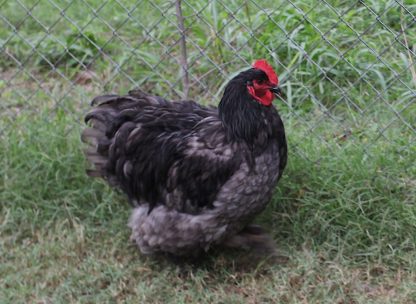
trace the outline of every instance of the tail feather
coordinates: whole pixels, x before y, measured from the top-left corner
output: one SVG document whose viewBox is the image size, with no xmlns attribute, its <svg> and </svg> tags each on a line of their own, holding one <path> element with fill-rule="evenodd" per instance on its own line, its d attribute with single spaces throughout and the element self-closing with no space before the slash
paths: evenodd
<svg viewBox="0 0 416 304">
<path fill-rule="evenodd" d="M 114 100 L 119 98 L 121 96 L 113 94 L 107 94 L 109 95 L 104 95 L 96 97 L 91 101 L 91 106 L 95 106 L 104 104 L 110 102 L 114 101 Z"/>
<path fill-rule="evenodd" d="M 106 168 L 108 160 L 109 149 L 111 145 L 111 139 L 109 135 L 114 127 L 114 123 L 117 113 L 117 105 L 118 101 L 121 97 L 117 95 L 102 95 L 104 96 L 99 96 L 93 99 L 90 105 L 95 106 L 86 116 L 85 120 L 89 127 L 84 129 L 81 135 L 82 142 L 86 143 L 87 147 L 84 151 L 86 158 L 91 165 L 91 167 L 86 170 L 88 175 L 94 177 L 102 177 L 108 180 L 112 179 L 106 175 Z"/>
<path fill-rule="evenodd" d="M 115 160 L 109 160 L 109 155 L 111 155 L 117 147 L 116 134 L 122 124 L 124 123 L 140 109 L 148 105 L 153 105 L 165 103 L 167 102 L 161 98 L 151 96 L 138 89 L 129 92 L 128 96 L 122 96 L 111 94 L 99 96 L 94 98 L 91 103 L 93 107 L 89 113 L 85 117 L 85 121 L 89 126 L 81 133 L 81 141 L 87 144 L 87 149 L 84 151 L 87 159 L 92 166 L 86 170 L 89 176 L 105 178 L 110 184 L 117 185 L 117 180 L 115 176 L 111 176 L 107 171 L 108 163 Z"/>
<path fill-rule="evenodd" d="M 102 177 L 102 173 L 96 169 L 86 169 L 86 172 L 88 176 L 93 177 Z"/>
<path fill-rule="evenodd" d="M 121 153 L 130 146 L 133 139 L 133 135 L 139 131 L 133 131 L 139 128 L 138 124 L 147 123 L 152 124 L 155 117 L 159 118 L 163 115 L 159 114 L 161 108 L 172 108 L 176 107 L 178 111 L 183 111 L 182 107 L 189 107 L 193 111 L 203 111 L 200 107 L 196 107 L 193 103 L 172 103 L 160 97 L 150 95 L 138 89 L 133 89 L 128 95 L 122 96 L 111 94 L 99 96 L 93 99 L 91 103 L 93 107 L 85 117 L 85 123 L 89 126 L 82 132 L 81 139 L 87 146 L 85 153 L 90 165 L 87 171 L 87 174 L 94 177 L 101 177 L 105 179 L 112 185 L 117 186 L 121 186 L 124 182 L 117 180 L 123 178 L 116 172 L 127 172 L 128 167 L 124 168 L 125 159 L 122 159 Z M 140 115 L 140 123 L 136 122 Z"/>
<path fill-rule="evenodd" d="M 81 137 L 82 142 L 87 143 L 96 147 L 98 146 L 99 140 L 101 138 L 104 136 L 105 136 L 105 134 L 102 130 L 95 128 L 87 128 L 82 132 Z"/>
<path fill-rule="evenodd" d="M 87 169 L 87 174 L 92 177 L 105 177 L 105 167 L 107 163 L 108 159 L 107 157 L 108 153 L 108 149 L 102 153 L 99 152 L 100 142 L 100 138 L 105 136 L 103 133 L 93 129 L 87 129 L 82 133 L 81 138 L 83 142 L 88 144 L 88 147 L 84 151 L 85 156 L 88 161 L 92 166 L 91 168 Z"/>
</svg>

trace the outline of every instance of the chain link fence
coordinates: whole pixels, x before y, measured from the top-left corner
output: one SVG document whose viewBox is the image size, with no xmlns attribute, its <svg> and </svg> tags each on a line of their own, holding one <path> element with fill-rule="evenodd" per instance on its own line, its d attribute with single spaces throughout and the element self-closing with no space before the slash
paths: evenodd
<svg viewBox="0 0 416 304">
<path fill-rule="evenodd" d="M 17 115 L 23 111 L 37 111 L 45 104 L 54 111 L 61 109 L 74 117 L 74 124 L 81 123 L 79 113 L 86 109 L 88 101 L 95 95 L 106 92 L 124 93 L 135 86 L 170 99 L 191 98 L 203 103 L 218 103 L 224 86 L 232 76 L 248 67 L 254 59 L 265 58 L 270 61 L 278 73 L 285 96 L 283 102 L 276 101 L 276 105 L 289 123 L 290 130 L 300 130 L 298 136 L 290 138 L 293 151 L 306 158 L 317 162 L 304 152 L 301 145 L 311 138 L 324 144 L 329 149 L 342 148 L 346 142 L 362 147 L 364 153 L 368 153 L 374 143 L 381 140 L 398 146 L 400 151 L 413 147 L 416 133 L 416 4 L 411 1 L 402 1 L 252 0 L 241 1 L 209 0 L 146 1 L 126 0 L 5 0 L 0 3 L 0 63 L 1 71 L 0 90 L 2 115 Z M 370 138 L 359 137 L 368 129 L 375 129 Z"/>
</svg>

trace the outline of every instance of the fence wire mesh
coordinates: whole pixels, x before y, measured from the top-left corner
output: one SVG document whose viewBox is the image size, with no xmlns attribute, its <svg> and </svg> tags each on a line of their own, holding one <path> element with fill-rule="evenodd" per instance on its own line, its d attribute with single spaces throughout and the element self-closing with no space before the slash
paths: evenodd
<svg viewBox="0 0 416 304">
<path fill-rule="evenodd" d="M 285 96 L 283 102 L 275 102 L 283 116 L 290 121 L 289 128 L 303 131 L 299 137 L 289 138 L 292 150 L 311 161 L 318 161 L 305 154 L 300 145 L 311 138 L 317 139 L 329 149 L 342 148 L 346 143 L 361 146 L 364 153 L 370 154 L 371 147 L 377 141 L 398 145 L 401 151 L 413 148 L 416 131 L 416 24 L 416 4 L 411 1 L 272 0 L 267 1 L 184 0 L 180 1 L 86 0 L 5 0 L 0 3 L 0 61 L 1 73 L 0 88 L 2 115 L 18 115 L 23 111 L 38 111 L 41 105 L 46 105 L 55 112 L 61 110 L 74 117 L 74 124 L 80 124 L 79 109 L 86 109 L 88 101 L 95 95 L 106 92 L 122 93 L 135 86 L 170 99 L 191 98 L 203 103 L 218 103 L 225 84 L 233 75 L 247 68 L 255 58 L 266 58 L 276 67 Z M 361 131 L 374 128 L 371 138 L 360 138 Z M 359 141 L 348 141 L 350 137 L 359 138 Z M 399 128 L 401 136 L 391 131 Z"/>
</svg>

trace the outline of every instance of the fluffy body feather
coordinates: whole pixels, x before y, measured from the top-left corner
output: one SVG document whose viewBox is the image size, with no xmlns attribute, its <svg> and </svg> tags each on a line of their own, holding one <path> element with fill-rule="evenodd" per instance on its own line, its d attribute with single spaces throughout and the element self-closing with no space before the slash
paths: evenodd
<svg viewBox="0 0 416 304">
<path fill-rule="evenodd" d="M 88 160 L 94 165 L 88 172 L 91 176 L 102 177 L 126 193 L 134 209 L 128 225 L 132 228 L 132 238 L 143 253 L 167 252 L 177 255 L 197 254 L 213 245 L 229 242 L 230 244 L 241 243 L 242 236 L 241 232 L 269 201 L 276 183 L 280 177 L 286 163 L 286 143 L 283 125 L 274 106 L 264 106 L 251 97 L 246 87 L 247 79 L 268 78 L 264 72 L 252 68 L 234 78 L 227 86 L 219 108 L 201 106 L 192 101 L 170 101 L 135 90 L 124 96 L 106 95 L 95 98 L 92 103 L 94 107 L 85 118 L 91 127 L 84 130 L 82 139 L 90 145 L 86 152 Z"/>
</svg>

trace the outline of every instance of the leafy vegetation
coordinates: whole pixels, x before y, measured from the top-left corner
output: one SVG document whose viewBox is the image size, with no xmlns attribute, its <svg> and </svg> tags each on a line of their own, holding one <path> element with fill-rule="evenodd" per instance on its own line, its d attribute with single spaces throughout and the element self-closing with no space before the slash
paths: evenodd
<svg viewBox="0 0 416 304">
<path fill-rule="evenodd" d="M 394 1 L 329 2 L 305 1 L 241 2 L 233 1 L 183 1 L 192 88 L 189 95 L 203 103 L 217 102 L 225 81 L 255 58 L 265 57 L 274 62 L 286 95 L 285 103 L 275 102 L 285 121 L 290 150 L 288 167 L 267 210 L 256 220 L 273 233 L 280 252 L 278 260 L 254 262 L 246 253 L 212 252 L 198 266 L 177 264 L 159 257 L 143 257 L 129 241 L 129 231 L 126 225 L 130 210 L 124 198 L 101 182 L 86 177 L 79 133 L 89 100 L 103 91 L 125 92 L 135 84 L 172 99 L 181 96 L 181 75 L 174 3 L 142 1 L 135 9 L 136 1 L 44 1 L 23 0 L 0 2 L 0 14 L 4 26 L 0 27 L 0 111 L 0 302 L 82 302 L 194 303 L 198 302 L 247 303 L 411 303 L 416 301 L 416 209 L 415 88 L 410 69 L 415 59 L 400 34 L 403 26 L 409 43 L 416 40 L 414 26 L 415 4 L 405 1 L 407 12 Z"/>
</svg>

